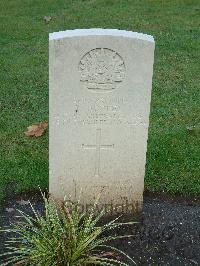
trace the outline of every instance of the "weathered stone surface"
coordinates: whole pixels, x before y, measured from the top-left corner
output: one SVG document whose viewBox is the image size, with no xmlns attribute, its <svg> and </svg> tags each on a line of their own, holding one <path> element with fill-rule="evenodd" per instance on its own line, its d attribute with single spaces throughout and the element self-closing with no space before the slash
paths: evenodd
<svg viewBox="0 0 200 266">
<path fill-rule="evenodd" d="M 101 193 L 101 204 L 111 204 L 121 211 L 132 211 L 132 206 L 138 208 L 142 202 L 146 155 L 153 67 L 154 49 L 154 42 L 153 37 L 143 34 L 117 30 L 89 29 L 91 30 L 73 30 L 50 34 L 49 48 L 50 62 L 50 184 L 50 194 L 59 199 L 63 199 L 64 195 L 71 195 L 72 199 L 78 197 L 82 189 L 82 204 L 88 204 L 93 202 L 94 197 Z M 123 210 L 118 206 L 126 205 Z"/>
</svg>

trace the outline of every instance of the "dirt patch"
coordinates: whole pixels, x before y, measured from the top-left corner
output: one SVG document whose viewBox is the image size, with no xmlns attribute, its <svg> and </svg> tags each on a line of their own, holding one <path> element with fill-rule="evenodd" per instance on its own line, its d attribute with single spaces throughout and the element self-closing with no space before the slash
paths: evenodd
<svg viewBox="0 0 200 266">
<path fill-rule="evenodd" d="M 198 197 L 194 198 L 184 197 L 179 196 L 175 197 L 165 194 L 160 194 L 146 193 L 144 197 L 144 203 L 143 210 L 139 218 L 139 223 L 125 228 L 120 229 L 117 233 L 121 234 L 132 234 L 135 236 L 127 240 L 116 241 L 115 246 L 125 251 L 130 256 L 133 258 L 137 265 L 172 265 L 176 266 L 191 265 L 200 265 L 200 204 Z M 2 207 L 0 213 L 0 226 L 7 226 L 14 221 L 17 209 L 31 213 L 31 208 L 26 204 L 26 200 L 30 200 L 35 208 L 42 212 L 43 210 L 43 201 L 39 195 L 24 194 L 13 197 L 9 197 Z M 0 233 L 0 249 L 2 253 L 4 249 L 5 234 Z"/>
</svg>

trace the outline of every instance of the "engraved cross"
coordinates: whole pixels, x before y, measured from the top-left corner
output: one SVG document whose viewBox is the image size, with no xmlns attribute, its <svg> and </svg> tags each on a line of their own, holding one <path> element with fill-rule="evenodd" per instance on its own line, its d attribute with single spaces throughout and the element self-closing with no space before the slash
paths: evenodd
<svg viewBox="0 0 200 266">
<path fill-rule="evenodd" d="M 101 130 L 100 128 L 96 130 L 96 145 L 90 145 L 82 144 L 82 147 L 86 149 L 95 149 L 96 153 L 95 158 L 95 177 L 100 177 L 100 153 L 101 149 L 112 149 L 114 148 L 114 144 L 109 145 L 105 145 L 101 144 Z"/>
</svg>

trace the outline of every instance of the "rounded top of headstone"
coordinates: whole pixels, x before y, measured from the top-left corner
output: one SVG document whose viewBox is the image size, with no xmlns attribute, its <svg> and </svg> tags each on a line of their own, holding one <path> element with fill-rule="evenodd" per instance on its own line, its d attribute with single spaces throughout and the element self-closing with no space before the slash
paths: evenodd
<svg viewBox="0 0 200 266">
<path fill-rule="evenodd" d="M 143 41 L 153 42 L 154 44 L 154 40 L 153 36 L 141 33 L 123 30 L 113 29 L 107 29 L 95 28 L 93 29 L 79 29 L 62 31 L 51 33 L 49 35 L 49 40 L 54 40 L 63 38 L 67 37 L 71 37 L 90 36 L 114 36 L 131 38 L 145 40 Z"/>
</svg>

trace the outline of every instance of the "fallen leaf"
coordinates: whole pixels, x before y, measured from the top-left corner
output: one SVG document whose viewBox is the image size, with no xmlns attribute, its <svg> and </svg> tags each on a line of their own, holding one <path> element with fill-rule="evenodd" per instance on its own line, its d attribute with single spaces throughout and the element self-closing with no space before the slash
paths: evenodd
<svg viewBox="0 0 200 266">
<path fill-rule="evenodd" d="M 49 23 L 51 21 L 52 17 L 50 16 L 44 16 L 44 18 L 43 18 L 46 23 Z"/>
<path fill-rule="evenodd" d="M 5 208 L 6 212 L 10 213 L 15 211 L 15 209 L 13 208 L 6 208 L 6 210 Z"/>
<path fill-rule="evenodd" d="M 29 204 L 29 201 L 26 201 L 22 199 L 23 200 L 17 201 L 18 204 L 24 206 Z"/>
<path fill-rule="evenodd" d="M 195 130 L 195 126 L 187 126 L 187 130 L 190 132 Z"/>
<path fill-rule="evenodd" d="M 104 252 L 102 255 L 102 257 L 116 257 L 117 255 L 117 253 L 113 251 L 108 251 L 110 252 Z"/>
<path fill-rule="evenodd" d="M 43 135 L 45 131 L 48 126 L 48 123 L 45 121 L 40 122 L 38 125 L 32 125 L 28 127 L 27 126 L 27 130 L 28 131 L 24 132 L 26 136 L 32 136 L 39 137 Z"/>
<path fill-rule="evenodd" d="M 21 261 L 14 263 L 13 266 L 25 265 L 27 261 L 28 260 L 21 260 Z"/>
</svg>

